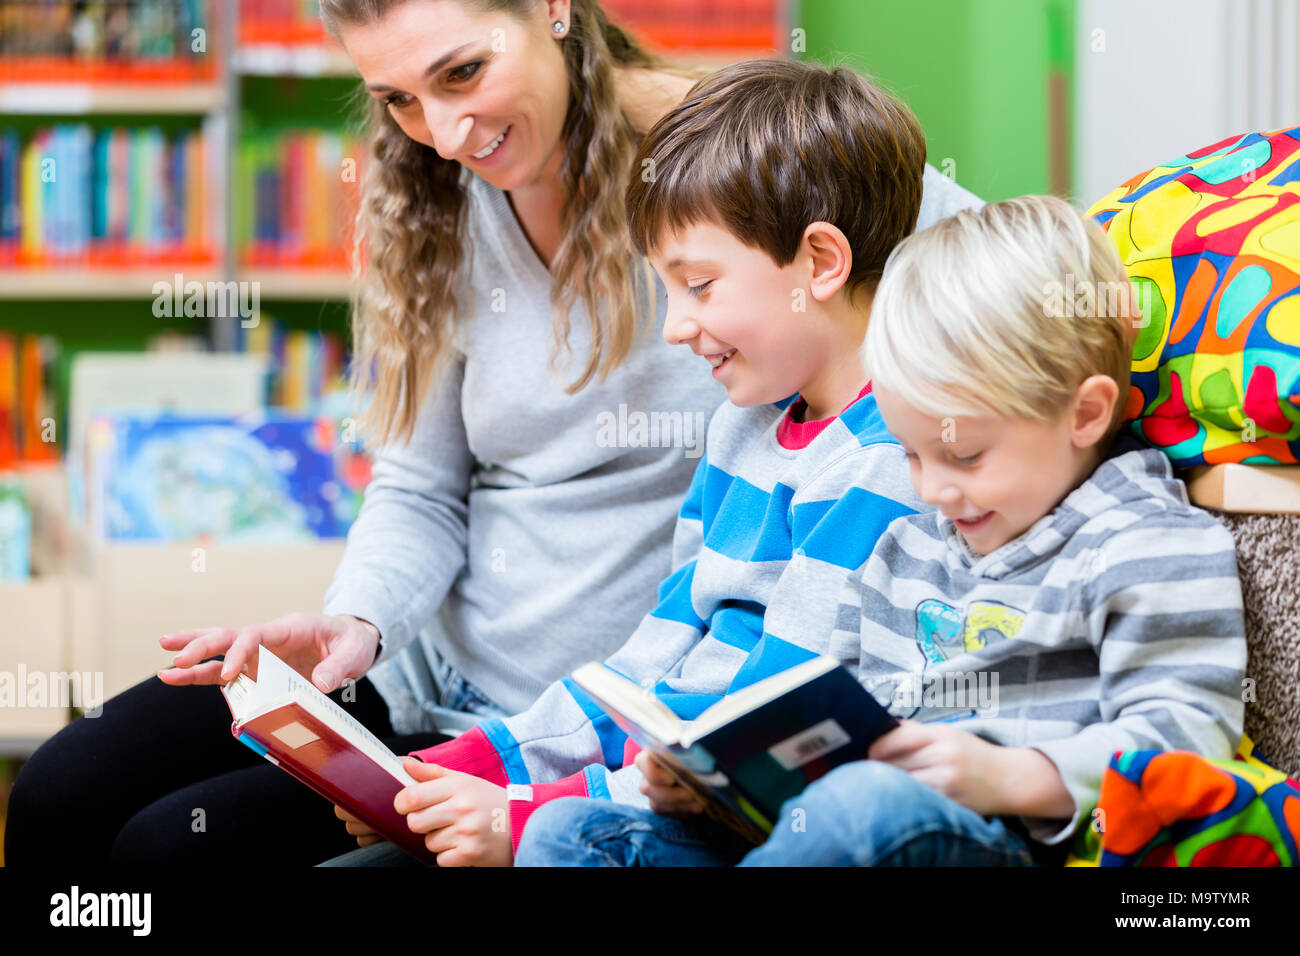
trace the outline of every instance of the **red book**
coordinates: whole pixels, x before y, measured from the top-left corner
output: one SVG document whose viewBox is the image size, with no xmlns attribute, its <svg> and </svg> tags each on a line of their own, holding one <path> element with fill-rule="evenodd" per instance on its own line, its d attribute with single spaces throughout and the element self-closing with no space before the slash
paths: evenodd
<svg viewBox="0 0 1300 956">
<path fill-rule="evenodd" d="M 402 767 L 401 759 L 346 711 L 263 646 L 259 647 L 256 680 L 243 673 L 221 688 L 233 715 L 232 734 L 247 746 L 371 827 L 374 831 L 429 865 L 436 861 L 424 844 L 424 835 L 412 832 L 392 804 L 398 791 L 416 782 Z"/>
<path fill-rule="evenodd" d="M 17 457 L 18 440 L 15 431 L 16 418 L 18 414 L 17 385 L 18 370 L 16 353 L 17 349 L 12 333 L 0 331 L 0 468 L 6 468 L 13 464 Z"/>
</svg>

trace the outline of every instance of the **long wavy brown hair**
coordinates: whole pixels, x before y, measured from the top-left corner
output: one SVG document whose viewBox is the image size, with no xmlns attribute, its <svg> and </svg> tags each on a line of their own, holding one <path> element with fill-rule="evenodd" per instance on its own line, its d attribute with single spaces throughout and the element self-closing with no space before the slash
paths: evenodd
<svg viewBox="0 0 1300 956">
<path fill-rule="evenodd" d="M 386 107 L 358 89 L 369 155 L 363 171 L 355 234 L 355 286 L 352 327 L 353 353 L 349 376 L 355 395 L 372 394 L 359 424 L 380 445 L 392 439 L 409 441 L 421 402 L 431 384 L 447 369 L 460 312 L 467 198 L 461 182 L 462 165 L 407 137 Z M 596 0 L 572 0 L 569 31 L 561 43 L 568 75 L 569 102 L 561 135 L 565 151 L 560 177 L 566 195 L 561 214 L 562 241 L 552 267 L 553 346 L 551 368 L 569 351 L 570 309 L 581 298 L 589 317 L 592 343 L 583 370 L 566 388 L 572 395 L 597 378 L 602 381 L 626 359 L 641 332 L 653 321 L 653 285 L 645 260 L 636 255 L 630 240 L 623 197 L 640 136 L 626 116 L 616 95 L 614 68 L 623 65 L 698 77 L 704 72 L 671 63 L 644 51 L 630 34 L 610 22 Z M 405 0 L 318 0 L 323 24 L 336 38 L 343 25 L 372 23 Z M 458 0 L 481 12 L 506 12 L 524 21 L 535 15 L 536 0 Z"/>
</svg>

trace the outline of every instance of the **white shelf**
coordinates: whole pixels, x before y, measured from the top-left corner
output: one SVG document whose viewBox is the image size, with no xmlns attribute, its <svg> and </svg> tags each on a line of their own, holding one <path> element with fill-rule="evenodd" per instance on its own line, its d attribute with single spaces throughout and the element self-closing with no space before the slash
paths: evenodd
<svg viewBox="0 0 1300 956">
<path fill-rule="evenodd" d="M 256 44 L 241 46 L 234 54 L 234 69 L 242 75 L 263 76 L 357 77 L 357 72 L 351 60 L 342 49 L 334 46 Z"/>
<path fill-rule="evenodd" d="M 227 281 L 215 271 L 198 271 L 193 266 L 164 266 L 126 270 L 52 269 L 0 270 L 0 300 L 33 299 L 89 300 L 100 299 L 153 299 L 153 285 L 159 281 L 171 283 L 175 272 L 181 272 L 187 281 L 210 282 Z M 260 299 L 297 300 L 344 300 L 350 297 L 353 280 L 350 274 L 333 270 L 281 269 L 270 268 L 242 270 L 236 280 L 258 282 Z"/>
<path fill-rule="evenodd" d="M 223 89 L 217 84 L 165 84 L 141 83 L 129 84 L 51 83 L 7 83 L 0 86 L 0 114 L 77 115 L 114 113 L 133 114 L 205 114 L 221 108 L 224 103 Z"/>
<path fill-rule="evenodd" d="M 258 282 L 260 300 L 341 300 L 349 298 L 353 285 L 353 279 L 349 273 L 330 270 L 288 269 L 268 268 L 256 269 L 250 268 L 239 271 L 238 280 Z"/>
<path fill-rule="evenodd" d="M 126 270 L 88 269 L 18 269 L 0 270 L 0 299 L 52 299 L 75 300 L 116 299 L 150 299 L 154 297 L 153 286 L 159 281 L 171 283 L 176 272 L 184 274 L 187 281 L 220 281 L 221 277 L 211 265 L 199 271 L 193 266 L 160 265 Z"/>
</svg>

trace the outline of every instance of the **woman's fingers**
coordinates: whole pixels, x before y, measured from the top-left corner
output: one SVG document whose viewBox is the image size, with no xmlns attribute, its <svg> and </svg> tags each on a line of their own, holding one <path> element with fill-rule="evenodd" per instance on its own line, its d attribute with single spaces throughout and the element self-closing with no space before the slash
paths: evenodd
<svg viewBox="0 0 1300 956">
<path fill-rule="evenodd" d="M 188 667 L 174 667 L 158 671 L 158 676 L 164 683 L 174 686 L 201 685 L 224 683 L 221 678 L 222 661 L 214 660 Z"/>
<path fill-rule="evenodd" d="M 163 678 L 168 684 L 228 682 L 244 670 L 255 680 L 259 646 L 264 644 L 292 668 L 327 693 L 337 689 L 347 677 L 360 677 L 368 669 L 375 655 L 377 630 L 353 618 L 294 612 L 271 621 L 238 628 L 225 627 L 192 629 L 165 635 L 159 642 L 164 648 L 177 651 L 172 668 L 190 668 L 211 657 L 224 656 L 224 662 L 216 669 L 204 667 L 202 679 L 169 674 Z"/>
<path fill-rule="evenodd" d="M 357 666 L 363 654 L 363 650 L 357 640 L 344 640 L 330 650 L 329 654 L 312 670 L 311 681 L 325 694 L 331 692 L 341 685 L 343 680 L 350 676 L 358 676 L 366 671 L 366 666 Z"/>
<path fill-rule="evenodd" d="M 165 634 L 160 640 L 160 644 L 165 650 L 180 651 L 194 639 L 221 628 L 193 628 Z"/>
<path fill-rule="evenodd" d="M 192 666 L 208 658 L 224 654 L 235 638 L 236 632 L 233 628 L 217 627 L 177 633 L 171 636 L 179 639 L 182 634 L 189 637 L 174 657 L 174 665 L 180 667 Z"/>
<path fill-rule="evenodd" d="M 266 625 L 252 625 L 239 630 L 225 654 L 225 660 L 221 676 L 225 680 L 233 679 L 244 667 L 250 656 L 255 650 L 270 634 L 271 628 Z M 254 660 L 250 673 L 255 675 L 256 665 Z"/>
</svg>

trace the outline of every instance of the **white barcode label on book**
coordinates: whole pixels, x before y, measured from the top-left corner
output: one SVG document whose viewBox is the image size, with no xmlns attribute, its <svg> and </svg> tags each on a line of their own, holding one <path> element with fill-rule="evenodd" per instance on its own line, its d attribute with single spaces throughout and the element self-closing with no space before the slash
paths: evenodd
<svg viewBox="0 0 1300 956">
<path fill-rule="evenodd" d="M 833 719 L 829 718 L 769 748 L 769 754 L 786 770 L 793 770 L 850 742 L 850 735 Z"/>
</svg>

